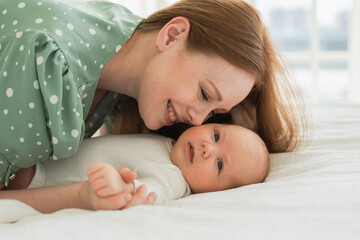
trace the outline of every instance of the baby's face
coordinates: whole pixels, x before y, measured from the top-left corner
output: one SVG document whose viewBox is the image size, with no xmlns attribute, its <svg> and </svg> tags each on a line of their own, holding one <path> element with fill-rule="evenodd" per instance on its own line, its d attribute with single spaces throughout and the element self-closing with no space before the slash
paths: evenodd
<svg viewBox="0 0 360 240">
<path fill-rule="evenodd" d="M 174 145 L 171 151 L 171 160 L 182 171 L 193 192 L 197 193 L 206 192 L 217 191 L 241 186 L 254 183 L 261 182 L 266 174 L 268 167 L 268 159 L 260 138 L 254 133 L 244 128 L 239 126 L 220 124 L 207 124 L 199 126 L 192 127 L 185 131 Z"/>
</svg>

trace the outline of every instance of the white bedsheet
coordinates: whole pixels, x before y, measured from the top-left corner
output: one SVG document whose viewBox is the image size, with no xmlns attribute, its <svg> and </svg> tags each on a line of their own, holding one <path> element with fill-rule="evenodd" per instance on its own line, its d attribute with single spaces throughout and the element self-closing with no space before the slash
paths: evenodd
<svg viewBox="0 0 360 240">
<path fill-rule="evenodd" d="M 271 171 L 265 183 L 252 185 L 226 191 L 194 195 L 159 206 L 140 206 L 121 211 L 100 211 L 96 212 L 74 209 L 63 210 L 52 214 L 41 214 L 23 203 L 12 200 L 0 200 L 0 239 L 154 239 L 264 239 L 360 239 L 360 103 L 325 103 L 312 104 L 312 109 L 314 128 L 313 140 L 306 149 L 300 152 L 276 154 L 271 155 Z"/>
</svg>

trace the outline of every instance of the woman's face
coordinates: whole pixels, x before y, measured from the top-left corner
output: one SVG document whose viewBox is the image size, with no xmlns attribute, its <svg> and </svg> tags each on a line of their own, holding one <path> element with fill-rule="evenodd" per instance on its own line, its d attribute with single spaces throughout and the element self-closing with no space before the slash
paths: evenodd
<svg viewBox="0 0 360 240">
<path fill-rule="evenodd" d="M 190 53 L 184 49 L 173 48 L 163 52 L 152 59 L 148 63 L 142 78 L 138 100 L 140 114 L 147 127 L 153 130 L 158 129 L 163 126 L 170 126 L 177 122 L 181 122 L 193 125 L 199 125 L 205 121 L 212 113 L 221 113 L 230 111 L 231 108 L 243 100 L 248 94 L 253 86 L 256 78 L 251 74 L 230 64 L 220 57 L 214 56 L 209 56 L 198 53 Z"/>
</svg>

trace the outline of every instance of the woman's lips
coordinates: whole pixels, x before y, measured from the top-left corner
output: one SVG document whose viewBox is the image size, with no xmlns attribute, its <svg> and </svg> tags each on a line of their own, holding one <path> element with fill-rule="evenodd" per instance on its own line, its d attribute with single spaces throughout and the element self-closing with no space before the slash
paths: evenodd
<svg viewBox="0 0 360 240">
<path fill-rule="evenodd" d="M 187 157 L 190 163 L 193 163 L 194 154 L 194 150 L 193 146 L 189 143 L 187 145 Z"/>
</svg>

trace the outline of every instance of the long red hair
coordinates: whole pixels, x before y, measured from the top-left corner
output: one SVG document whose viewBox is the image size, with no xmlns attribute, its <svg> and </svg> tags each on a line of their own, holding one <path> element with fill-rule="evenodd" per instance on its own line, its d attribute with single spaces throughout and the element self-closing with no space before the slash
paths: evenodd
<svg viewBox="0 0 360 240">
<path fill-rule="evenodd" d="M 158 31 L 173 18 L 179 16 L 187 18 L 190 23 L 190 30 L 187 41 L 187 49 L 205 54 L 216 54 L 232 64 L 253 74 L 256 78 L 255 84 L 248 97 L 256 104 L 258 127 L 258 133 L 265 143 L 270 152 L 278 152 L 291 151 L 299 147 L 307 135 L 308 131 L 307 117 L 301 94 L 297 84 L 294 79 L 290 78 L 286 68 L 279 53 L 275 48 L 257 10 L 251 4 L 241 0 L 183 0 L 171 6 L 158 11 L 151 15 L 140 23 L 136 31 L 140 33 L 146 33 Z M 122 111 L 114 122 L 111 133 L 131 133 L 148 130 L 140 125 L 143 124 L 138 113 L 135 101 L 129 110 L 134 112 L 130 120 L 128 113 Z"/>
</svg>

